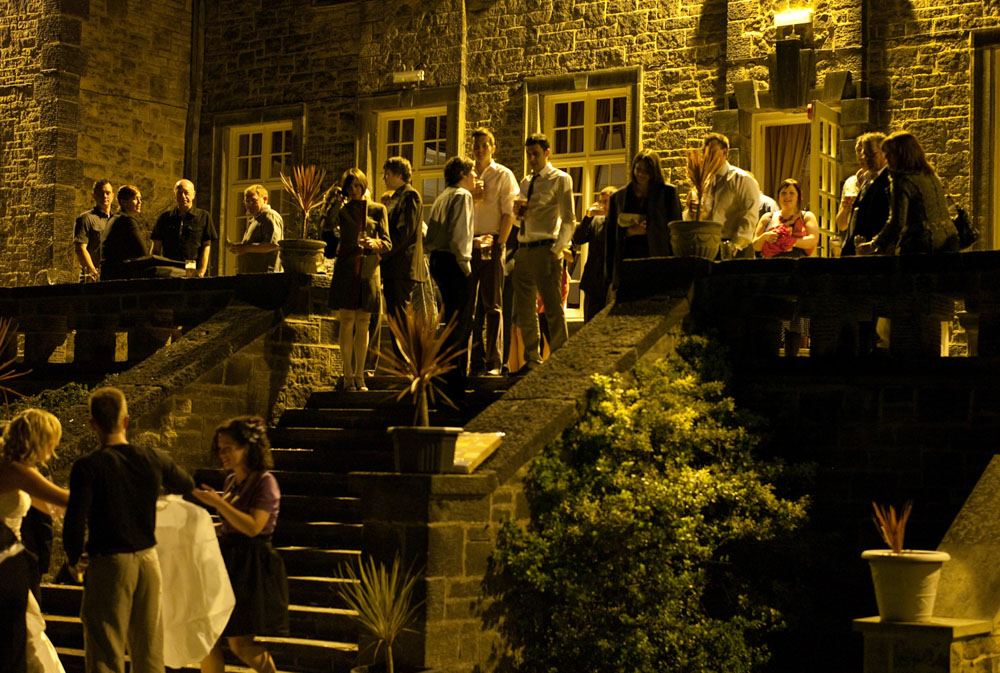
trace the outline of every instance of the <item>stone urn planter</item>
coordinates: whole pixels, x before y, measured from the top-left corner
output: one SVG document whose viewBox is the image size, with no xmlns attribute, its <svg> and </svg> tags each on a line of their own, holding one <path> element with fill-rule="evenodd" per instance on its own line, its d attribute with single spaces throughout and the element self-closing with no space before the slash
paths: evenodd
<svg viewBox="0 0 1000 673">
<path fill-rule="evenodd" d="M 281 264 L 285 273 L 293 273 L 316 274 L 323 272 L 325 241 L 312 239 L 285 239 L 279 242 Z"/>
<path fill-rule="evenodd" d="M 669 223 L 670 237 L 671 246 L 675 256 L 682 257 L 696 257 L 713 260 L 718 256 L 722 238 L 722 224 L 712 221 L 694 220 L 690 221 L 678 220 Z"/>
<path fill-rule="evenodd" d="M 387 430 L 392 439 L 395 471 L 407 473 L 440 473 L 451 472 L 454 466 L 455 448 L 458 436 L 463 430 L 459 427 L 446 427 L 392 426 Z"/>
<path fill-rule="evenodd" d="M 951 558 L 948 553 L 939 551 L 905 550 L 898 552 L 880 549 L 863 551 L 862 558 L 869 561 L 880 616 L 883 621 L 924 622 L 931 621 L 942 565 Z"/>
</svg>

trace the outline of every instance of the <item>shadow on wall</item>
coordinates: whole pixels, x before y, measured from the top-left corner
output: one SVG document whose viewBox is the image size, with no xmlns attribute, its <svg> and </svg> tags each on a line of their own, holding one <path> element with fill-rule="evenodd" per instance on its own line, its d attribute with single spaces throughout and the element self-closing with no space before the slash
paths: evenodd
<svg viewBox="0 0 1000 673">
<path fill-rule="evenodd" d="M 702 6 L 693 43 L 696 48 L 696 67 L 712 70 L 713 99 L 718 107 L 725 107 L 724 103 L 726 94 L 726 44 L 728 16 L 728 0 L 705 0 Z"/>
</svg>

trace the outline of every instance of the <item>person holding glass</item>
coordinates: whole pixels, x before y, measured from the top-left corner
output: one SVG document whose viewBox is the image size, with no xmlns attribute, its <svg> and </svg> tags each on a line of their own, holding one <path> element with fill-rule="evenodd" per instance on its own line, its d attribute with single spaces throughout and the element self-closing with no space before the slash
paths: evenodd
<svg viewBox="0 0 1000 673">
<path fill-rule="evenodd" d="M 612 289 L 616 290 L 620 280 L 620 263 L 624 259 L 671 256 L 669 222 L 681 219 L 682 213 L 680 201 L 674 186 L 665 182 L 662 174 L 659 155 L 653 150 L 643 149 L 632 159 L 629 184 L 612 194 L 605 226 L 605 262 L 606 276 L 611 282 Z"/>
<path fill-rule="evenodd" d="M 380 256 L 392 248 L 385 205 L 367 199 L 368 181 L 364 173 L 358 168 L 351 168 L 344 172 L 338 189 L 331 192 L 323 224 L 324 230 L 329 230 L 336 241 L 336 257 L 330 289 L 329 306 L 338 312 L 340 330 L 339 339 L 343 364 L 342 388 L 349 391 L 356 390 L 367 391 L 364 375 L 366 358 L 369 347 L 369 326 L 372 315 L 379 313 L 381 300 Z"/>
<path fill-rule="evenodd" d="M 782 182 L 778 190 L 778 201 L 780 208 L 779 213 L 765 213 L 758 223 L 753 240 L 753 248 L 765 258 L 782 257 L 800 257 L 812 255 L 815 251 L 819 238 L 818 222 L 814 214 L 801 208 L 801 188 L 796 180 L 789 178 Z"/>
</svg>

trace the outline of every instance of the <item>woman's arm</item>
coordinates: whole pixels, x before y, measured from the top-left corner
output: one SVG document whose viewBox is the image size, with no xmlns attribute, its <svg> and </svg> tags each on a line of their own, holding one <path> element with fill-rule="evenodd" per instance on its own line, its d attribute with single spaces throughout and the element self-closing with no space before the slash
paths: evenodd
<svg viewBox="0 0 1000 673">
<path fill-rule="evenodd" d="M 211 487 L 203 484 L 201 488 L 197 488 L 191 493 L 201 502 L 216 509 L 220 516 L 241 533 L 250 537 L 259 535 L 268 522 L 270 515 L 268 511 L 260 509 L 251 509 L 250 513 L 243 512 L 235 508 L 232 504 L 225 500 Z"/>
<path fill-rule="evenodd" d="M 873 247 L 881 253 L 886 253 L 897 243 L 903 226 L 905 225 L 908 214 L 909 202 L 910 197 L 904 184 L 904 180 L 890 174 L 889 209 L 889 217 L 882 229 L 872 240 Z"/>
<path fill-rule="evenodd" d="M 803 217 L 807 233 L 806 236 L 795 239 L 794 246 L 809 251 L 813 250 L 818 245 L 819 235 L 819 231 L 817 219 L 813 213 L 809 211 L 805 211 Z"/>
<path fill-rule="evenodd" d="M 67 507 L 69 502 L 69 491 L 56 485 L 47 479 L 34 467 L 29 467 L 17 462 L 7 463 L 7 478 L 2 481 L 15 488 L 25 491 L 31 496 L 32 500 L 51 505 L 62 508 Z"/>
<path fill-rule="evenodd" d="M 772 217 L 772 213 L 768 212 L 763 215 L 758 222 L 754 234 L 752 244 L 755 251 L 761 251 L 764 242 L 773 242 L 777 237 L 777 233 L 767 231 L 766 228 Z"/>
</svg>

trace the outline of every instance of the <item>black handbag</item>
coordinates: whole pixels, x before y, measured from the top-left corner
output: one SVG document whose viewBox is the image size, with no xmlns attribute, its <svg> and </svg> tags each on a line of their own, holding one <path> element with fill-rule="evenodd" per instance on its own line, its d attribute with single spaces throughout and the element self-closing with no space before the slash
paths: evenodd
<svg viewBox="0 0 1000 673">
<path fill-rule="evenodd" d="M 976 243 L 980 237 L 980 231 L 972 224 L 971 220 L 965 210 L 957 204 L 952 197 L 948 194 L 948 200 L 955 209 L 956 214 L 952 220 L 958 234 L 959 240 L 959 249 L 964 250 L 968 249 Z"/>
</svg>

